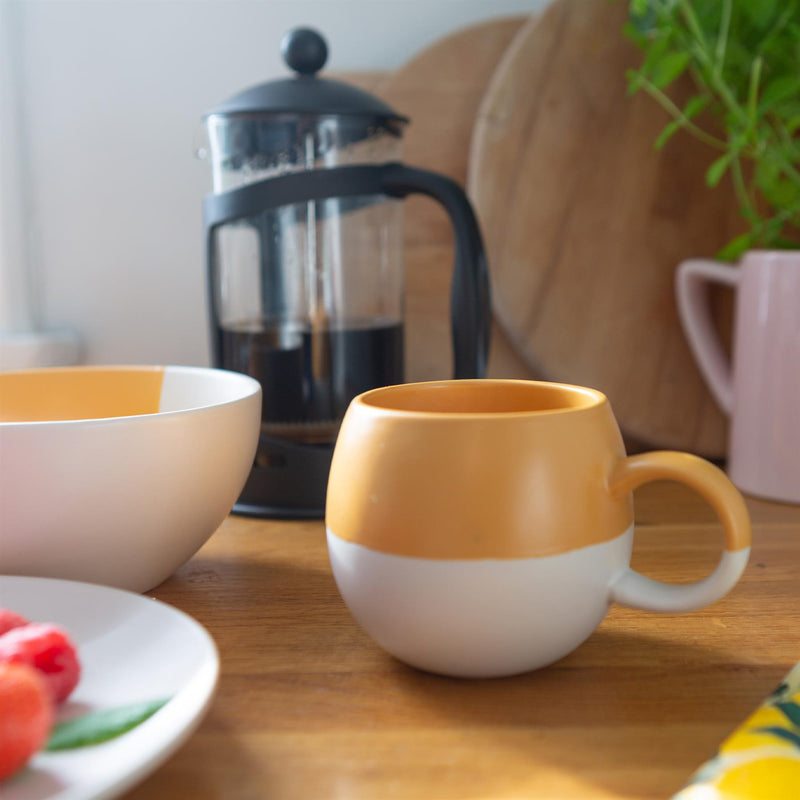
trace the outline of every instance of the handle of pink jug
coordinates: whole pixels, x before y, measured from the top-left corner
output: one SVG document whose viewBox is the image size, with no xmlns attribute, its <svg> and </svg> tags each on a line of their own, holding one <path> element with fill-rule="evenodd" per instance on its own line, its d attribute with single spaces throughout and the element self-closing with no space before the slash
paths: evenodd
<svg viewBox="0 0 800 800">
<path fill-rule="evenodd" d="M 717 283 L 733 287 L 738 286 L 740 272 L 736 267 L 705 259 L 691 259 L 679 264 L 676 279 L 676 299 L 682 327 L 699 368 L 714 398 L 724 412 L 730 415 L 733 408 L 733 390 L 732 367 L 713 322 L 708 295 L 708 284 Z"/>
</svg>

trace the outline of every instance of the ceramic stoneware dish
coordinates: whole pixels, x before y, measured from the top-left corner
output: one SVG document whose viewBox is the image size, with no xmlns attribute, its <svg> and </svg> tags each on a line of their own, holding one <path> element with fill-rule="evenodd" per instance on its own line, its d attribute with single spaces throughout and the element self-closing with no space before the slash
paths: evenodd
<svg viewBox="0 0 800 800">
<path fill-rule="evenodd" d="M 221 524 L 243 487 L 254 458 L 260 427 L 261 389 L 256 380 L 237 373 L 213 369 L 169 366 L 165 367 L 75 367 L 0 373 L 0 573 L 78 580 L 142 592 L 156 586 L 193 555 Z"/>
<path fill-rule="evenodd" d="M 747 563 L 751 528 L 743 498 L 719 468 L 686 453 L 658 452 L 628 457 L 607 399 L 600 392 L 580 387 L 526 381 L 468 380 L 403 385 L 373 390 L 357 397 L 348 408 L 336 445 L 328 487 L 326 520 L 330 560 L 340 592 L 358 622 L 386 650 L 404 662 L 429 671 L 464 677 L 488 677 L 513 674 L 550 664 L 580 645 L 595 630 L 613 601 L 653 611 L 681 612 L 715 602 L 733 587 Z M 712 575 L 692 585 L 667 585 L 642 576 L 629 567 L 633 536 L 632 490 L 644 482 L 661 479 L 681 480 L 708 499 L 722 520 L 726 538 L 721 560 Z"/>
</svg>

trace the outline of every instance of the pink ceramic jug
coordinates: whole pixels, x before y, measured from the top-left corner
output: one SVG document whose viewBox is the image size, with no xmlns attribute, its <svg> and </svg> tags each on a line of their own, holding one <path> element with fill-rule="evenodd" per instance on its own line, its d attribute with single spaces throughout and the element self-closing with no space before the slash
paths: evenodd
<svg viewBox="0 0 800 800">
<path fill-rule="evenodd" d="M 756 496 L 791 503 L 800 503 L 800 251 L 782 251 L 749 251 L 737 267 L 707 260 L 689 260 L 679 266 L 677 274 L 677 299 L 682 325 L 701 371 L 719 405 L 731 417 L 727 472 L 741 490 Z M 706 290 L 710 281 L 735 287 L 736 295 L 732 365 L 727 357 L 713 324 Z"/>
</svg>

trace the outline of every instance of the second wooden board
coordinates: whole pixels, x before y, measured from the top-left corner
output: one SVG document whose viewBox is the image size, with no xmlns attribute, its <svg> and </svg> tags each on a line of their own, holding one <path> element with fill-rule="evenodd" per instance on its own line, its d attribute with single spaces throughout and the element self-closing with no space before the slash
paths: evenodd
<svg viewBox="0 0 800 800">
<path fill-rule="evenodd" d="M 652 144 L 669 117 L 649 96 L 628 96 L 624 72 L 638 63 L 639 55 L 622 34 L 626 5 L 605 0 L 558 0 L 519 31 L 500 63 L 479 111 L 471 147 L 468 187 L 483 228 L 492 271 L 495 315 L 516 350 L 537 377 L 593 386 L 607 393 L 625 436 L 644 445 L 682 449 L 717 458 L 725 453 L 726 422 L 703 383 L 681 330 L 674 301 L 674 271 L 681 259 L 712 255 L 742 228 L 732 189 L 726 183 L 711 191 L 704 185 L 704 174 L 715 152 L 681 132 L 660 152 Z M 684 83 L 677 92 L 685 98 L 692 88 Z"/>
</svg>

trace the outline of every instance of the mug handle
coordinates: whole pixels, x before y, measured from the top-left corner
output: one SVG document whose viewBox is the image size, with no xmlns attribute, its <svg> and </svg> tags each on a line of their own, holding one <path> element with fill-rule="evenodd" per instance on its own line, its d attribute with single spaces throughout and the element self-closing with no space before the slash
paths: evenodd
<svg viewBox="0 0 800 800">
<path fill-rule="evenodd" d="M 699 493 L 711 506 L 722 523 L 725 536 L 725 544 L 721 559 L 713 572 L 707 577 L 692 584 L 682 585 L 670 584 L 651 579 L 627 567 L 615 580 L 611 588 L 611 598 L 613 602 L 650 611 L 665 612 L 682 612 L 694 610 L 713 603 L 730 591 L 742 575 L 749 557 L 751 540 L 750 518 L 743 497 L 721 469 L 699 457 L 686 453 L 670 451 L 655 451 L 625 458 L 615 465 L 609 480 L 609 488 L 613 497 L 620 497 L 628 494 L 644 483 L 657 480 L 670 480 L 683 483 Z"/>
<path fill-rule="evenodd" d="M 739 282 L 739 271 L 736 267 L 705 259 L 693 259 L 682 262 L 678 268 L 676 280 L 676 296 L 678 309 L 683 328 L 692 351 L 702 374 L 712 394 L 720 407 L 729 416 L 733 407 L 733 384 L 731 367 L 713 323 L 707 296 L 708 284 L 714 282 L 736 288 Z"/>
</svg>

